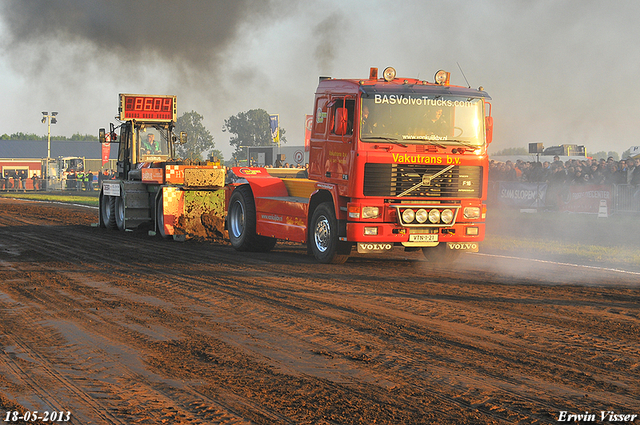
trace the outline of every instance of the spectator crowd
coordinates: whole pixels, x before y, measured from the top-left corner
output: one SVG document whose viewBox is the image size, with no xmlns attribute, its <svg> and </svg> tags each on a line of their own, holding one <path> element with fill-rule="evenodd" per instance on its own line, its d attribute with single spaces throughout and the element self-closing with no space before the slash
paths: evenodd
<svg viewBox="0 0 640 425">
<path fill-rule="evenodd" d="M 16 171 L 6 171 L 0 175 L 0 191 L 14 191 L 19 192 L 46 190 L 47 182 L 34 172 L 33 177 L 28 177 L 26 170 L 20 170 Z M 98 172 L 96 179 L 91 171 L 87 172 L 71 170 L 68 174 L 65 175 L 61 183 L 63 189 L 81 191 L 93 191 L 96 187 L 100 188 L 103 180 L 114 180 L 116 176 L 115 170 L 105 170 Z"/>
<path fill-rule="evenodd" d="M 602 159 L 598 160 L 585 158 L 584 160 L 571 159 L 563 162 L 556 155 L 553 161 L 535 162 L 527 162 L 519 159 L 514 162 L 509 160 L 504 162 L 490 160 L 489 177 L 490 181 L 504 181 L 541 182 L 556 185 L 586 184 L 605 185 L 640 185 L 640 158 L 632 159 L 632 158 L 615 161 L 611 156 L 606 160 Z"/>
</svg>

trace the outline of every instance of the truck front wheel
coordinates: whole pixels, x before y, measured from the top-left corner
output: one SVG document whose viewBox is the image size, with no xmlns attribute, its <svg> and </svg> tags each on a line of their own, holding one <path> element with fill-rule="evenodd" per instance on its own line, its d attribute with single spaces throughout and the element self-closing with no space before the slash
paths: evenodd
<svg viewBox="0 0 640 425">
<path fill-rule="evenodd" d="M 347 245 L 340 242 L 338 235 L 338 226 L 333 204 L 328 201 L 319 205 L 313 213 L 310 225 L 310 233 L 309 242 L 313 255 L 319 262 L 324 263 L 341 264 L 347 261 L 349 256 L 346 252 Z"/>
<path fill-rule="evenodd" d="M 256 234 L 256 209 L 252 191 L 248 185 L 243 185 L 236 188 L 233 192 L 230 198 L 227 217 L 227 224 L 230 242 L 237 251 L 269 252 L 276 245 L 277 239 Z"/>
</svg>

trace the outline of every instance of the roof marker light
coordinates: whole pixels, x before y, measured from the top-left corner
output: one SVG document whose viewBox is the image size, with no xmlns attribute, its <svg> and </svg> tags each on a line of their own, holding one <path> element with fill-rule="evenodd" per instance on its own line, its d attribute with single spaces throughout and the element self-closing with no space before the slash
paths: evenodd
<svg viewBox="0 0 640 425">
<path fill-rule="evenodd" d="M 396 75 L 396 70 L 392 67 L 386 67 L 383 73 L 383 77 L 385 81 L 389 82 L 395 79 Z"/>
<path fill-rule="evenodd" d="M 441 85 L 449 85 L 450 77 L 450 73 L 443 70 L 438 70 L 440 71 L 437 71 L 434 77 L 435 83 Z"/>
</svg>

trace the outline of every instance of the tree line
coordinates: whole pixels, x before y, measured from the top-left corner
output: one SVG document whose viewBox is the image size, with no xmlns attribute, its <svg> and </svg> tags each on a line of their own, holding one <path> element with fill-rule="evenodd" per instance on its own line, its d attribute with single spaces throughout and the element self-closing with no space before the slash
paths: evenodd
<svg viewBox="0 0 640 425">
<path fill-rule="evenodd" d="M 229 141 L 230 145 L 236 148 L 227 164 L 234 164 L 246 159 L 247 151 L 242 147 L 251 146 L 268 146 L 273 145 L 269 115 L 264 109 L 252 109 L 232 116 L 225 120 L 221 131 L 230 133 L 231 137 Z M 177 153 L 183 157 L 201 160 L 203 155 L 217 158 L 224 162 L 222 152 L 216 148 L 212 134 L 202 124 L 203 116 L 195 111 L 191 111 L 183 114 L 176 122 L 176 132 L 187 132 L 188 142 L 177 147 Z M 280 143 L 286 143 L 285 130 L 279 127 Z"/>
<path fill-rule="evenodd" d="M 237 163 L 246 159 L 246 149 L 241 148 L 248 146 L 268 146 L 273 145 L 269 115 L 264 109 L 253 109 L 232 116 L 225 120 L 222 130 L 229 133 L 231 137 L 229 141 L 230 145 L 235 147 L 232 157 L 227 163 Z M 175 133 L 186 132 L 188 141 L 183 145 L 177 145 L 176 152 L 180 157 L 198 160 L 214 157 L 224 162 L 223 153 L 216 148 L 214 139 L 210 132 L 203 124 L 203 116 L 195 111 L 185 113 L 176 120 Z M 42 141 L 47 139 L 47 135 L 43 136 L 19 132 L 10 135 L 4 134 L 0 136 L 0 140 L 25 140 Z M 98 141 L 97 135 L 82 134 L 76 133 L 70 137 L 62 136 L 51 136 L 51 141 Z M 279 127 L 280 143 L 286 143 L 285 130 Z"/>
<path fill-rule="evenodd" d="M 19 140 L 38 141 L 42 141 L 47 140 L 47 135 L 42 136 L 32 133 L 28 133 L 18 132 L 10 135 L 6 134 L 6 133 L 0 136 L 0 140 Z M 53 141 L 98 141 L 97 135 L 93 135 L 76 133 L 70 137 L 64 136 L 52 136 L 49 138 Z"/>
</svg>

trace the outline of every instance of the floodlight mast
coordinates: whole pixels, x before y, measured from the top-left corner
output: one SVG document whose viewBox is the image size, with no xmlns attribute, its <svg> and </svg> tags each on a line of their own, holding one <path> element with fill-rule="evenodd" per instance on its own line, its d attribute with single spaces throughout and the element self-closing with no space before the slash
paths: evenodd
<svg viewBox="0 0 640 425">
<path fill-rule="evenodd" d="M 49 160 L 51 156 L 50 151 L 50 134 L 51 124 L 56 124 L 57 120 L 56 115 L 57 117 L 58 112 L 51 112 L 50 116 L 48 112 L 42 112 L 43 116 L 42 121 L 40 122 L 44 123 L 47 122 L 48 127 L 47 146 L 47 160 Z"/>
</svg>

